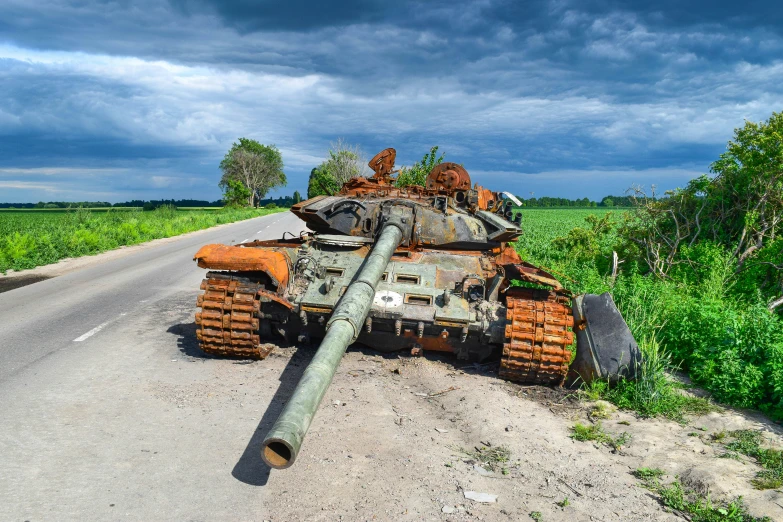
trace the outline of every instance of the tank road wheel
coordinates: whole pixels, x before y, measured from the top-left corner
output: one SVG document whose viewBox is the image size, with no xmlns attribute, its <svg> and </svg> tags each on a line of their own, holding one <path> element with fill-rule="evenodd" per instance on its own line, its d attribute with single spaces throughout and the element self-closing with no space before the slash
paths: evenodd
<svg viewBox="0 0 783 522">
<path fill-rule="evenodd" d="M 264 359 L 273 349 L 273 345 L 260 343 L 259 328 L 260 292 L 264 286 L 245 277 L 222 273 L 209 272 L 206 279 L 202 281 L 201 288 L 205 292 L 197 297 L 197 305 L 202 310 L 196 313 L 197 336 L 201 350 L 209 354 L 257 359 Z"/>
<path fill-rule="evenodd" d="M 540 384 L 562 384 L 567 373 L 571 355 L 570 347 L 573 342 L 573 333 L 570 329 L 574 324 L 572 311 L 567 298 L 548 291 L 522 288 L 509 289 L 507 296 L 507 320 L 505 330 L 505 341 L 499 372 L 500 377 L 511 381 Z"/>
</svg>

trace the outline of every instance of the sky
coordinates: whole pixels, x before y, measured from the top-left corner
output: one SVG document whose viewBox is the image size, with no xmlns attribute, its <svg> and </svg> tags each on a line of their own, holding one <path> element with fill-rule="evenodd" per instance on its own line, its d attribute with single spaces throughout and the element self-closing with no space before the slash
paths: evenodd
<svg viewBox="0 0 783 522">
<path fill-rule="evenodd" d="M 462 164 L 480 185 L 521 195 L 600 199 L 638 185 L 672 190 L 709 169 L 744 120 L 763 121 L 783 107 L 783 1 L 606 0 L 346 1 L 188 0 L 3 0 L 0 4 L 0 202 L 17 202 L 186 198 L 214 200 L 220 198 L 218 164 L 233 142 L 242 136 L 279 147 L 289 184 L 270 195 L 305 194 L 308 175 L 339 137 L 360 147 L 368 157 L 386 147 L 397 148 L 398 165 L 410 165 L 437 144 L 448 160 Z"/>
</svg>

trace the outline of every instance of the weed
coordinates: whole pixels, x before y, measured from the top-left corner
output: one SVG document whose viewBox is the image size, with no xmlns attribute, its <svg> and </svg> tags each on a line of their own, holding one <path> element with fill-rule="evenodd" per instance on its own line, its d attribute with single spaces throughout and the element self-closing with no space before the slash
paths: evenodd
<svg viewBox="0 0 783 522">
<path fill-rule="evenodd" d="M 695 432 L 689 432 L 688 435 L 690 437 L 699 437 L 700 435 L 699 433 Z"/>
<path fill-rule="evenodd" d="M 630 423 L 631 422 L 623 420 L 625 421 L 619 421 L 618 424 L 628 426 L 630 426 Z"/>
<path fill-rule="evenodd" d="M 700 494 L 683 486 L 678 479 L 667 485 L 660 485 L 660 478 L 666 473 L 662 470 L 657 468 L 640 468 L 633 472 L 635 476 L 643 481 L 644 487 L 659 495 L 662 504 L 692 522 L 770 522 L 770 518 L 756 518 L 749 515 L 746 510 L 740 497 L 728 503 L 714 504 L 709 496 Z"/>
<path fill-rule="evenodd" d="M 564 508 L 570 505 L 570 502 L 567 496 L 561 501 L 556 503 L 559 507 Z"/>
<path fill-rule="evenodd" d="M 720 442 L 724 440 L 727 435 L 726 431 L 725 430 L 721 430 L 721 431 L 713 433 L 710 437 L 712 441 L 716 442 Z"/>
<path fill-rule="evenodd" d="M 572 428 L 572 433 L 571 438 L 580 441 L 596 441 L 607 445 L 611 447 L 615 450 L 619 450 L 631 440 L 630 434 L 624 432 L 618 436 L 614 437 L 605 432 L 600 422 L 592 425 L 584 425 L 580 423 L 575 424 Z"/>
<path fill-rule="evenodd" d="M 461 448 L 460 452 L 476 461 L 483 467 L 492 471 L 496 471 L 500 468 L 504 469 L 504 474 L 508 474 L 508 470 L 502 465 L 509 461 L 511 454 L 510 449 L 505 446 L 490 447 L 482 446 L 476 447 L 473 451 Z"/>
<path fill-rule="evenodd" d="M 740 453 L 755 459 L 762 469 L 751 482 L 756 489 L 775 489 L 783 486 L 783 451 L 769 448 L 760 448 L 764 437 L 760 431 L 750 430 L 736 430 L 728 434 L 733 440 L 726 444 L 727 453 Z"/>
<path fill-rule="evenodd" d="M 642 363 L 637 367 L 637 379 L 623 379 L 613 385 L 605 381 L 593 381 L 590 385 L 582 387 L 587 397 L 593 400 L 600 398 L 610 401 L 621 408 L 635 411 L 644 417 L 663 417 L 682 422 L 685 414 L 704 414 L 715 410 L 714 406 L 704 399 L 694 397 L 684 394 L 680 389 L 679 384 L 670 378 L 667 372 L 677 368 L 672 365 L 670 357 L 660 346 L 654 336 L 642 338 L 640 345 L 643 355 Z"/>
<path fill-rule="evenodd" d="M 740 461 L 742 460 L 739 454 L 733 451 L 729 451 L 724 453 L 717 456 L 717 458 L 731 459 L 734 460 Z"/>
<path fill-rule="evenodd" d="M 534 511 L 529 514 L 530 518 L 537 522 L 541 522 L 543 519 L 543 515 L 540 513 L 542 512 Z"/>
<path fill-rule="evenodd" d="M 666 486 L 658 486 L 655 492 L 659 494 L 664 505 L 669 508 L 688 515 L 688 519 L 694 522 L 772 522 L 768 517 L 756 518 L 748 514 L 741 497 L 733 500 L 727 504 L 714 505 L 709 495 L 700 494 L 683 486 L 678 479 Z"/>
<path fill-rule="evenodd" d="M 650 468 L 644 467 L 636 469 L 633 474 L 638 478 L 643 480 L 647 480 L 658 479 L 666 473 L 664 471 L 658 468 Z"/>
<path fill-rule="evenodd" d="M 590 416 L 597 419 L 606 419 L 611 416 L 611 412 L 605 403 L 601 402 L 595 404 L 590 412 Z"/>
</svg>

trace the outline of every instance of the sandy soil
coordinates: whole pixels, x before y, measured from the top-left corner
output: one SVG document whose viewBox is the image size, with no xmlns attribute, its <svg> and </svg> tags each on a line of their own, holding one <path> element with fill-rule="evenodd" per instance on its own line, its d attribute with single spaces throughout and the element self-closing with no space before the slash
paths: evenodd
<svg viewBox="0 0 783 522">
<path fill-rule="evenodd" d="M 751 512 L 783 520 L 783 495 L 777 491 L 755 491 L 748 482 L 759 468 L 752 462 L 715 458 L 723 452 L 721 444 L 711 442 L 710 433 L 734 429 L 765 429 L 770 438 L 780 439 L 779 428 L 761 419 L 729 411 L 695 418 L 685 425 L 665 420 L 643 420 L 623 412 L 614 412 L 602 423 L 608 433 L 629 432 L 632 441 L 619 452 L 599 444 L 574 441 L 568 436 L 575 421 L 587 422 L 591 404 L 578 401 L 567 391 L 535 386 L 520 386 L 499 380 L 487 366 L 456 366 L 454 360 L 390 356 L 353 350 L 347 354 L 311 428 L 298 461 L 290 470 L 273 471 L 269 484 L 276 492 L 280 501 L 270 506 L 272 520 L 526 520 L 531 512 L 540 511 L 544 520 L 676 520 L 631 473 L 640 466 L 657 467 L 679 476 L 685 485 L 710 492 L 713 499 L 743 496 Z M 282 349 L 266 361 L 252 364 L 282 370 L 283 390 L 279 390 L 271 409 L 286 397 L 310 355 Z M 509 447 L 512 455 L 506 473 L 486 471 L 462 451 L 490 445 Z M 495 503 L 483 503 L 465 499 L 468 491 L 498 495 Z M 248 446 L 255 451 L 265 430 L 260 429 L 256 443 Z M 264 429 L 275 419 L 273 414 L 261 422 Z M 567 497 L 567 507 L 558 506 Z"/>
</svg>

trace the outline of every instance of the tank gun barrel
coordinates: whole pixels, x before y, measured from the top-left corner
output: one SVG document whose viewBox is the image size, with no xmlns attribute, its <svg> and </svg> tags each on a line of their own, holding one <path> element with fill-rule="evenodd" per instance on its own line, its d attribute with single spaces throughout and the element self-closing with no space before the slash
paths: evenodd
<svg viewBox="0 0 783 522">
<path fill-rule="evenodd" d="M 356 340 L 369 313 L 378 283 L 396 249 L 402 241 L 405 220 L 391 219 L 384 226 L 370 254 L 366 259 L 364 265 L 335 308 L 326 328 L 326 333 L 317 351 L 279 417 L 264 439 L 261 451 L 263 460 L 272 468 L 281 469 L 290 467 L 295 461 L 305 435 L 342 358 L 348 346 Z"/>
</svg>

